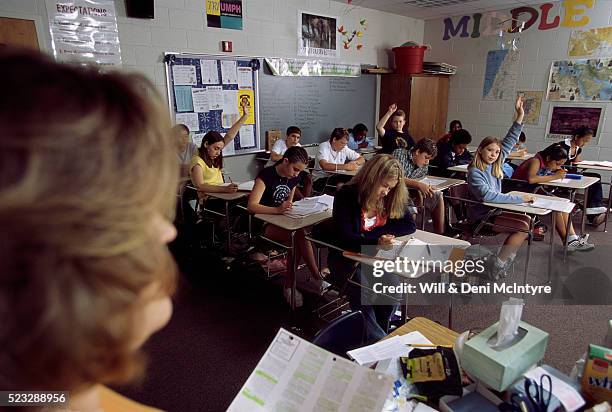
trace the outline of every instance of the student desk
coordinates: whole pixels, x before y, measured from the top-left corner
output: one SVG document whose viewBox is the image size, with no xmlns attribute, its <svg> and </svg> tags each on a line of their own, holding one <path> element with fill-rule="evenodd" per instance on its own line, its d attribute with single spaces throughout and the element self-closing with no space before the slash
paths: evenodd
<svg viewBox="0 0 612 412">
<path fill-rule="evenodd" d="M 585 170 L 589 169 L 601 171 L 608 172 L 612 173 L 612 166 L 606 166 L 594 164 L 590 162 L 586 162 L 582 161 L 575 164 L 577 168 Z M 612 195 L 609 194 L 608 199 L 605 215 L 604 232 L 608 231 L 607 230 L 607 226 L 609 213 L 611 205 Z M 612 192 L 612 177 L 610 183 L 602 182 L 600 183 L 605 184 L 610 186 Z"/>
<path fill-rule="evenodd" d="M 540 183 L 539 185 L 544 186 L 556 187 L 569 189 L 571 194 L 570 201 L 574 203 L 576 190 L 584 190 L 584 201 L 581 225 L 581 234 L 585 234 L 586 214 L 586 206 L 588 202 L 588 192 L 587 188 L 600 180 L 599 178 L 588 176 L 583 176 L 581 180 L 567 179 L 559 179 L 544 183 Z"/>
<path fill-rule="evenodd" d="M 279 227 L 288 231 L 290 235 L 290 244 L 286 245 L 265 237 L 262 233 L 261 238 L 280 247 L 291 251 L 291 258 L 287 266 L 289 273 L 293 280 L 291 286 L 292 292 L 291 309 L 295 310 L 296 281 L 297 263 L 295 256 L 295 235 L 296 231 L 319 223 L 332 217 L 332 210 L 328 210 L 299 218 L 295 218 L 284 215 L 264 214 L 255 214 L 254 217 L 262 221 Z"/>
<path fill-rule="evenodd" d="M 399 237 L 396 240 L 403 241 L 408 240 L 411 238 L 417 239 L 430 245 L 434 245 L 451 246 L 455 249 L 467 249 L 471 244 L 465 240 L 457 239 L 417 229 L 413 234 Z M 343 256 L 354 261 L 371 266 L 373 266 L 375 261 L 380 260 L 375 257 L 366 256 L 358 253 L 347 251 L 343 252 Z M 415 273 L 408 276 L 401 274 L 395 273 L 397 276 L 409 279 L 417 279 L 429 272 L 422 269 L 419 273 Z M 452 302 L 452 293 L 450 299 L 449 311 L 448 316 L 449 326 L 452 325 L 452 311 L 453 307 Z M 405 319 L 406 314 L 405 305 L 402 312 Z M 449 260 L 453 255 L 452 251 Z M 409 295 L 405 295 L 407 300 Z M 363 285 L 359 285 L 360 287 L 364 287 Z M 406 305 L 408 304 L 406 300 Z"/>
<path fill-rule="evenodd" d="M 465 183 L 465 181 L 461 179 L 457 179 L 442 177 L 428 175 L 424 178 L 414 179 L 421 182 L 425 179 L 430 179 L 443 180 L 444 182 L 434 186 L 432 186 L 432 189 L 437 192 L 441 192 L 454 186 L 460 185 Z M 423 216 L 421 225 L 421 229 L 425 229 L 425 215 L 423 212 Z M 424 206 L 419 206 L 418 208 L 424 208 Z"/>
<path fill-rule="evenodd" d="M 544 209 L 522 204 L 513 204 L 497 203 L 483 202 L 484 205 L 497 209 L 526 214 L 531 217 L 530 228 L 529 227 L 528 249 L 525 267 L 524 284 L 526 283 L 531 251 L 533 231 L 533 221 L 535 216 L 542 216 L 550 214 L 552 211 L 548 209 Z M 551 213 L 551 217 L 552 221 L 551 225 L 549 259 L 549 263 L 548 278 L 550 282 L 550 275 L 551 275 L 554 244 L 555 218 L 555 213 Z M 528 195 L 543 199 L 563 201 L 569 202 L 568 199 L 517 191 L 513 191 L 508 193 L 508 194 L 521 196 Z M 564 242 L 564 248 L 566 248 L 566 242 Z"/>
<path fill-rule="evenodd" d="M 530 153 L 511 152 L 506 158 L 508 160 L 515 160 L 524 161 L 530 159 L 536 155 L 532 153 Z"/>
<path fill-rule="evenodd" d="M 466 163 L 465 165 L 461 165 L 449 167 L 447 170 L 457 172 L 467 173 L 468 171 L 468 166 Z"/>
<path fill-rule="evenodd" d="M 249 196 L 250 191 L 239 191 L 232 193 L 213 193 L 203 192 L 209 197 L 222 200 L 224 203 L 224 213 L 219 212 L 211 209 L 204 208 L 203 210 L 214 215 L 220 216 L 225 218 L 226 222 L 227 238 L 227 252 L 230 253 L 231 243 L 231 230 L 230 209 L 229 207 L 230 203 L 239 199 Z"/>
<path fill-rule="evenodd" d="M 390 337 L 403 335 L 417 331 L 421 333 L 435 345 L 453 345 L 459 335 L 458 333 L 431 320 L 423 317 L 416 317 L 399 327 L 385 338 L 386 339 Z"/>
</svg>

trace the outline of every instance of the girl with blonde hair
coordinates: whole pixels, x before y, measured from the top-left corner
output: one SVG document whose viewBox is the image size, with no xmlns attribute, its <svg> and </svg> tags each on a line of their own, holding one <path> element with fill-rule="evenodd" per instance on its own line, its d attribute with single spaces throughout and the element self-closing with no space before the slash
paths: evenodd
<svg viewBox="0 0 612 412">
<path fill-rule="evenodd" d="M 362 246 L 391 245 L 395 237 L 415 233 L 416 226 L 408 207 L 408 194 L 404 181 L 404 173 L 398 161 L 390 155 L 377 155 L 367 162 L 351 181 L 343 186 L 335 195 L 332 226 L 336 244 L 349 251 L 361 252 Z M 394 311 L 397 305 L 389 304 L 372 304 L 362 301 L 360 288 L 349 285 L 348 295 L 351 306 L 354 310 L 362 310 L 366 319 L 366 335 L 369 340 L 374 341 L 386 336 L 390 316 Z M 330 250 L 328 257 L 331 283 L 343 283 L 352 268 L 352 262 L 342 256 L 338 251 Z M 353 279 L 366 286 L 371 284 L 372 279 L 367 279 L 359 269 Z M 389 284 L 397 281 L 393 275 L 385 275 L 378 282 Z"/>
<path fill-rule="evenodd" d="M 473 159 L 468 168 L 468 187 L 470 196 L 479 202 L 518 204 L 525 202 L 532 202 L 535 198 L 531 195 L 521 196 L 501 193 L 501 181 L 503 177 L 502 167 L 506 158 L 518 140 L 522 127 L 524 112 L 522 97 L 518 96 L 515 105 L 515 114 L 513 123 L 503 140 L 492 137 L 486 137 L 480 144 Z M 527 238 L 530 225 L 530 217 L 523 214 L 504 211 L 489 217 L 493 230 L 498 233 L 509 233 L 497 256 L 492 259 L 492 263 L 489 268 L 491 278 L 496 280 L 506 276 L 506 272 L 513 262 L 520 247 Z M 468 209 L 469 219 L 473 222 L 477 222 L 488 216 L 491 208 L 481 204 L 476 204 Z"/>
<path fill-rule="evenodd" d="M 166 244 L 175 237 L 175 228 L 171 225 L 179 170 L 176 160 L 177 143 L 170 132 L 169 116 L 153 85 L 141 76 L 112 73 L 101 74 L 97 70 L 59 64 L 38 53 L 6 49 L 0 50 L 0 77 L 4 85 L 0 100 L 0 263 L 0 390 L 70 391 L 70 405 L 57 406 L 58 410 L 122 412 L 146 409 L 100 385 L 126 383 L 142 376 L 145 362 L 139 348 L 151 334 L 165 325 L 170 318 L 172 305 L 169 297 L 174 288 L 176 268 Z"/>
</svg>

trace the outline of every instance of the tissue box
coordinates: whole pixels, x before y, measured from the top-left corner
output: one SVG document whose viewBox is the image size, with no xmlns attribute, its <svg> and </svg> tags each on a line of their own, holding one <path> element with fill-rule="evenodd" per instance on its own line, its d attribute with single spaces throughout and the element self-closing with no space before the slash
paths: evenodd
<svg viewBox="0 0 612 412">
<path fill-rule="evenodd" d="M 542 359 L 545 353 L 548 337 L 548 333 L 541 330 L 524 322 L 520 322 L 518 335 L 522 337 L 511 344 L 502 348 L 491 348 L 488 341 L 497 334 L 498 322 L 466 342 L 464 346 L 461 361 L 462 368 L 470 375 L 497 391 L 504 391 L 525 372 Z"/>
</svg>

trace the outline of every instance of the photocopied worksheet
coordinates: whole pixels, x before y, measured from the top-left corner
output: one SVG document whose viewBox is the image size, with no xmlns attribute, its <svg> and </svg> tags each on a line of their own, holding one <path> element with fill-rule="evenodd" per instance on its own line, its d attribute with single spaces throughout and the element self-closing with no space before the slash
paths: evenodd
<svg viewBox="0 0 612 412">
<path fill-rule="evenodd" d="M 393 386 L 393 377 L 379 373 L 331 353 L 281 328 L 262 358 L 227 410 L 232 412 L 247 411 L 304 411 L 323 410 L 346 411 L 380 411 Z"/>
</svg>

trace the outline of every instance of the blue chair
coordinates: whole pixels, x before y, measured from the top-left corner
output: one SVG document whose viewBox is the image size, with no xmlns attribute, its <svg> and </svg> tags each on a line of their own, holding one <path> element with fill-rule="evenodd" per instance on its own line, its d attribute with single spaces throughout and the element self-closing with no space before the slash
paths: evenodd
<svg viewBox="0 0 612 412">
<path fill-rule="evenodd" d="M 317 333 L 314 338 L 312 343 L 337 355 L 348 358 L 346 352 L 353 349 L 363 346 L 365 343 L 365 320 L 361 311 L 354 311 L 338 318 Z"/>
</svg>

